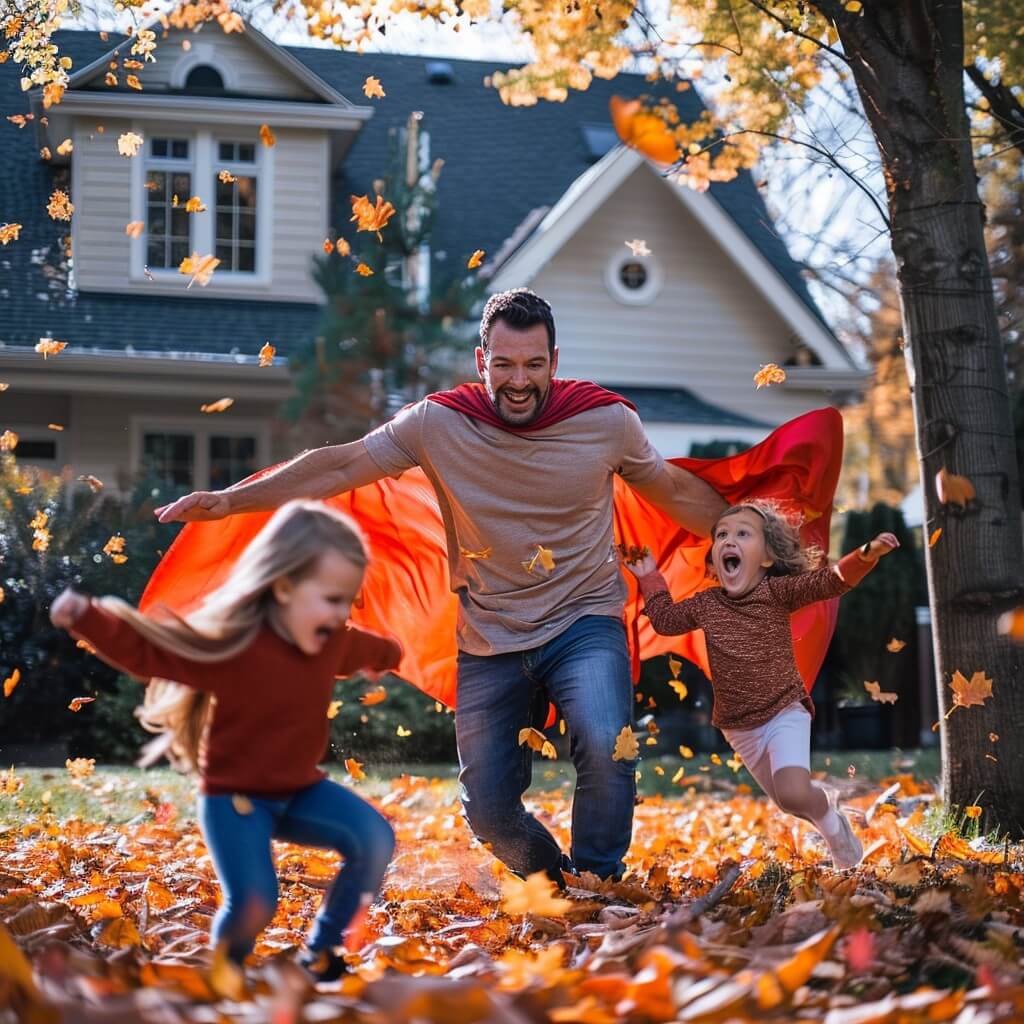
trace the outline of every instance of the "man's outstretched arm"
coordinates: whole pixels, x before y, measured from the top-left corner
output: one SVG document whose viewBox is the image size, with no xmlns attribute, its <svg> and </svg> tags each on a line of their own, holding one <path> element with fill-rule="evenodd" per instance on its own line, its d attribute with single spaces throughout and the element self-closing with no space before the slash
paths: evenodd
<svg viewBox="0 0 1024 1024">
<path fill-rule="evenodd" d="M 196 491 L 155 510 L 160 522 L 214 520 L 238 513 L 261 511 L 273 509 L 294 498 L 325 498 L 375 481 L 387 475 L 369 455 L 362 440 L 346 444 L 319 448 L 306 452 L 257 480 L 218 491 Z"/>
<path fill-rule="evenodd" d="M 662 471 L 652 479 L 641 484 L 629 483 L 634 490 L 684 528 L 699 536 L 709 536 L 715 522 L 727 506 L 727 502 L 708 484 L 690 472 L 665 461 Z"/>
</svg>

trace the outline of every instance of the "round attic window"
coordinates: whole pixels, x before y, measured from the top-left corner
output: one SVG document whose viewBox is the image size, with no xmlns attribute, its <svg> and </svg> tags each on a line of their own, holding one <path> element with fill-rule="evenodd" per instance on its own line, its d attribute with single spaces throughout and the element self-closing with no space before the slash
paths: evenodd
<svg viewBox="0 0 1024 1024">
<path fill-rule="evenodd" d="M 612 296 L 624 304 L 640 305 L 652 302 L 661 290 L 662 276 L 660 265 L 652 256 L 635 256 L 629 252 L 621 254 L 617 252 L 605 266 L 605 284 Z"/>
<path fill-rule="evenodd" d="M 185 90 L 190 91 L 203 92 L 224 91 L 224 83 L 223 78 L 217 69 L 209 65 L 201 64 L 192 69 L 187 76 L 185 83 Z"/>
</svg>

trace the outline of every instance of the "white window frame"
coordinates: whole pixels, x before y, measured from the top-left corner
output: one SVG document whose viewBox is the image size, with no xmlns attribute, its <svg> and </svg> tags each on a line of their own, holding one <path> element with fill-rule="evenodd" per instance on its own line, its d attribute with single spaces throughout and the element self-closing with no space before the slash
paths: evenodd
<svg viewBox="0 0 1024 1024">
<path fill-rule="evenodd" d="M 66 435 L 67 431 L 54 431 L 45 426 L 37 424 L 23 424 L 13 423 L 4 427 L 17 435 L 19 440 L 18 446 L 14 450 L 14 454 L 20 463 L 49 472 L 59 474 L 68 463 L 67 453 L 68 443 Z M 55 442 L 55 460 L 27 461 L 19 456 L 18 449 L 26 441 L 38 441 Z"/>
<path fill-rule="evenodd" d="M 656 299 L 663 285 L 663 272 L 659 261 L 652 256 L 635 256 L 628 252 L 623 253 L 616 251 L 606 263 L 604 277 L 606 287 L 613 298 L 626 305 L 648 305 Z M 620 274 L 623 267 L 630 263 L 640 263 L 647 272 L 647 279 L 644 285 L 638 289 L 627 288 L 620 279 Z"/>
<path fill-rule="evenodd" d="M 146 433 L 171 433 L 188 434 L 193 437 L 195 458 L 192 487 L 198 490 L 209 489 L 210 482 L 209 440 L 211 436 L 254 437 L 256 441 L 256 462 L 260 468 L 270 464 L 270 426 L 264 421 L 253 419 L 226 419 L 224 414 L 209 414 L 201 417 L 175 416 L 152 417 L 143 415 L 135 415 L 130 418 L 130 462 L 133 475 L 139 477 L 143 471 L 143 438 Z"/>
<path fill-rule="evenodd" d="M 195 147 L 194 137 L 189 133 L 179 132 L 154 132 L 150 135 L 143 135 L 143 161 L 139 161 L 142 172 L 141 188 L 142 192 L 140 213 L 138 217 L 133 216 L 133 220 L 141 220 L 145 226 L 139 238 L 133 241 L 141 243 L 138 247 L 142 264 L 136 269 L 134 248 L 132 255 L 132 271 L 137 269 L 139 278 L 145 277 L 142 267 L 146 265 L 148 242 L 148 193 L 144 186 L 151 172 L 163 172 L 169 175 L 186 172 L 190 174 L 192 188 L 196 188 Z M 169 141 L 184 140 L 188 143 L 189 154 L 188 158 L 153 157 L 150 153 L 152 139 L 166 137 Z M 155 279 L 172 280 L 180 276 L 176 267 L 148 267 L 149 271 Z M 187 215 L 189 227 L 189 255 L 194 250 L 196 233 L 193 215 Z M 179 202 L 183 207 L 190 196 L 179 197 Z"/>
<path fill-rule="evenodd" d="M 271 250 L 274 177 L 274 149 L 263 146 L 255 128 L 220 132 L 202 128 L 183 133 L 179 126 L 133 121 L 130 129 L 143 137 L 146 155 L 144 160 L 132 159 L 131 192 L 131 221 L 146 221 L 145 181 L 148 169 L 172 168 L 176 161 L 159 159 L 154 162 L 148 156 L 150 137 L 188 138 L 190 142 L 190 159 L 193 195 L 198 195 L 207 208 L 202 213 L 189 214 L 191 229 L 190 249 L 204 255 L 214 253 L 215 223 L 215 179 L 221 169 L 257 178 L 255 272 L 216 270 L 207 288 L 193 287 L 192 292 L 218 293 L 219 286 L 235 291 L 251 288 L 255 291 L 265 291 L 271 284 L 272 254 Z M 129 264 L 129 281 L 142 284 L 150 280 L 166 284 L 173 282 L 187 284 L 177 268 L 149 268 L 150 278 L 145 271 L 147 240 L 145 230 L 138 239 L 130 239 Z M 232 142 L 254 142 L 256 162 L 221 165 L 217 158 L 219 141 Z M 184 201 L 191 197 L 179 197 Z"/>
</svg>

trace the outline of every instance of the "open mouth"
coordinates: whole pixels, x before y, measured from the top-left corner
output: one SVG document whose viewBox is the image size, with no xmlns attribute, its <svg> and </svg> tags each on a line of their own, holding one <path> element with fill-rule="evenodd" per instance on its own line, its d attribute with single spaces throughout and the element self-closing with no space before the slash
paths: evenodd
<svg viewBox="0 0 1024 1024">
<path fill-rule="evenodd" d="M 536 392 L 532 389 L 526 392 L 513 392 L 506 390 L 501 391 L 501 396 L 513 410 L 525 410 L 536 397 Z"/>
<path fill-rule="evenodd" d="M 741 565 L 741 560 L 739 556 L 734 554 L 728 554 L 723 557 L 722 562 L 723 571 L 727 574 L 732 575 L 738 571 Z"/>
<path fill-rule="evenodd" d="M 322 639 L 329 639 L 334 630 L 327 626 L 320 626 L 315 631 L 315 637 Z"/>
</svg>

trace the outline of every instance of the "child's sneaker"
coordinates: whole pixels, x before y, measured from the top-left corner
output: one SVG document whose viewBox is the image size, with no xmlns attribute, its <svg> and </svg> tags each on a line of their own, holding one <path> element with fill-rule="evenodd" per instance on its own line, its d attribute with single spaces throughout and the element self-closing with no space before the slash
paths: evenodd
<svg viewBox="0 0 1024 1024">
<path fill-rule="evenodd" d="M 861 861 L 863 857 L 863 846 L 853 831 L 845 814 L 836 808 L 835 813 L 839 821 L 839 829 L 835 834 L 825 837 L 832 857 L 834 867 L 839 870 L 856 867 Z"/>
<path fill-rule="evenodd" d="M 315 983 L 336 981 L 347 972 L 347 966 L 343 958 L 330 950 L 315 951 L 305 950 L 299 955 L 298 962 Z"/>
</svg>

